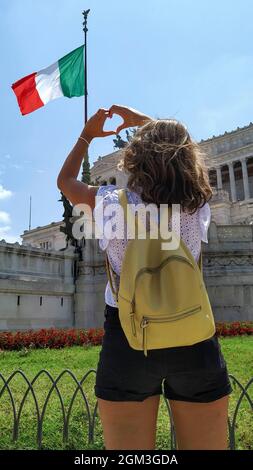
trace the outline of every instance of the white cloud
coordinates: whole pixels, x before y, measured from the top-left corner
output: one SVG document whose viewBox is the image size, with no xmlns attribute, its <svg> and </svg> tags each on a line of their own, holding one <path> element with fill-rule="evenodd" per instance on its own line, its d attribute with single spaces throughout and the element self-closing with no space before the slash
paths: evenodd
<svg viewBox="0 0 253 470">
<path fill-rule="evenodd" d="M 7 235 L 9 234 L 5 232 L 8 232 L 10 229 L 10 227 L 5 227 L 1 228 L 0 226 L 0 240 L 4 240 L 8 243 L 13 243 L 17 242 L 20 243 L 22 242 L 21 238 L 17 235 Z"/>
<path fill-rule="evenodd" d="M 0 223 L 7 224 L 11 223 L 10 222 L 10 216 L 7 212 L 1 211 L 0 212 Z"/>
<path fill-rule="evenodd" d="M 19 235 L 14 235 L 11 231 L 12 227 L 11 226 L 11 221 L 10 216 L 7 212 L 1 211 L 0 212 L 0 240 L 4 239 L 5 241 L 9 243 L 13 243 L 17 242 L 21 243 L 22 241 Z"/>
<path fill-rule="evenodd" d="M 23 169 L 23 164 L 17 163 L 12 161 L 12 157 L 10 154 L 6 154 L 2 156 L 0 156 L 0 170 L 4 170 L 2 171 L 9 169 L 9 168 L 19 170 Z M 28 162 L 27 159 L 26 162 Z"/>
<path fill-rule="evenodd" d="M 22 165 L 13 163 L 14 164 L 10 164 L 10 167 L 15 169 L 19 170 L 23 168 Z"/>
<path fill-rule="evenodd" d="M 3 238 L 6 233 L 10 231 L 11 227 L 9 226 L 4 226 L 0 227 L 0 239 Z"/>
<path fill-rule="evenodd" d="M 5 189 L 1 184 L 0 187 L 0 200 L 6 199 L 12 196 L 13 192 L 12 194 L 12 191 Z"/>
<path fill-rule="evenodd" d="M 16 235 L 12 235 L 5 237 L 5 241 L 9 243 L 15 243 L 17 242 L 21 244 L 22 242 L 21 238 L 18 235 L 14 236 Z"/>
</svg>

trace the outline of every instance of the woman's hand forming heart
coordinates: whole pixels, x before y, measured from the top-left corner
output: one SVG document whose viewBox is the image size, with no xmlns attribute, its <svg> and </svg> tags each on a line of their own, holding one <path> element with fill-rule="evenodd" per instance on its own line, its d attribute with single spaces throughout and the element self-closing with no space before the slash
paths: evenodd
<svg viewBox="0 0 253 470">
<path fill-rule="evenodd" d="M 111 117 L 109 114 L 109 110 L 104 108 L 100 108 L 94 115 L 90 117 L 88 121 L 87 121 L 83 130 L 81 134 L 81 136 L 90 141 L 95 137 L 103 137 L 116 134 L 116 130 L 112 131 L 104 131 L 103 128 L 106 119 Z"/>
<path fill-rule="evenodd" d="M 110 109 L 100 108 L 87 122 L 81 134 L 81 136 L 90 142 L 94 137 L 103 137 L 118 134 L 121 130 L 129 127 L 133 127 L 143 125 L 147 121 L 152 119 L 152 118 L 132 108 L 120 105 L 112 105 Z M 123 122 L 116 130 L 108 131 L 104 131 L 103 128 L 105 122 L 107 118 L 112 118 L 113 114 L 116 114 L 123 118 Z"/>
<path fill-rule="evenodd" d="M 152 118 L 144 114 L 133 108 L 128 107 L 121 105 L 112 105 L 109 110 L 109 117 L 112 117 L 114 113 L 115 114 L 119 115 L 123 119 L 123 123 L 116 129 L 116 134 L 118 134 L 121 130 L 129 127 L 133 127 L 143 125 L 147 120 L 151 120 Z"/>
</svg>

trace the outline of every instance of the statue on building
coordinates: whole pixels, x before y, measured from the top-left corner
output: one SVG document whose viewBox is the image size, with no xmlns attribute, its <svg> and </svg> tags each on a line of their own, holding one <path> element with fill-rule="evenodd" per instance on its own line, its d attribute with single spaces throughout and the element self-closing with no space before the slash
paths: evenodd
<svg viewBox="0 0 253 470">
<path fill-rule="evenodd" d="M 119 150 L 123 148 L 127 145 L 127 142 L 122 139 L 120 135 L 117 134 L 115 139 L 113 139 L 114 144 L 114 148 Z"/>
<path fill-rule="evenodd" d="M 117 134 L 116 137 L 116 139 L 113 139 L 114 144 L 114 148 L 119 150 L 123 148 L 129 143 L 136 132 L 136 129 L 130 129 L 130 131 L 128 130 L 125 131 L 126 135 L 126 140 L 123 140 L 121 136 Z"/>
<path fill-rule="evenodd" d="M 73 207 L 63 193 L 61 191 L 61 198 L 59 201 L 63 202 L 64 211 L 63 216 L 64 226 L 60 226 L 60 231 L 66 235 L 66 249 L 70 246 L 75 246 L 75 251 L 81 253 L 81 248 L 85 245 L 85 241 L 84 236 L 81 240 L 77 240 L 73 237 L 72 228 L 75 221 L 79 217 L 73 217 L 72 215 Z M 87 184 L 91 184 L 90 169 L 90 165 L 88 159 L 84 158 L 82 165 L 82 172 L 81 181 Z"/>
<path fill-rule="evenodd" d="M 63 203 L 64 211 L 63 216 L 64 226 L 60 226 L 60 231 L 64 233 L 66 236 L 66 248 L 70 246 L 77 246 L 77 240 L 73 237 L 72 230 L 73 223 L 72 218 L 72 213 L 73 207 L 71 204 L 62 192 L 61 193 L 61 198 L 59 201 Z"/>
</svg>

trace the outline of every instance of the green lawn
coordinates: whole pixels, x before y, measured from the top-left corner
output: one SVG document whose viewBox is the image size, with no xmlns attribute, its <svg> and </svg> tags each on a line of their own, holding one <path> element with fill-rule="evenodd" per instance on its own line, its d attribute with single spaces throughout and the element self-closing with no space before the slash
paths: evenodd
<svg viewBox="0 0 253 470">
<path fill-rule="evenodd" d="M 4 351 L 0 352 L 0 372 L 6 379 L 15 369 L 21 369 L 31 381 L 38 371 L 44 368 L 55 378 L 65 369 L 70 369 L 79 381 L 90 368 L 96 369 L 100 346 L 94 346 L 90 347 L 75 347 L 57 350 L 27 350 L 8 352 Z M 58 397 L 54 391 L 50 399 L 43 426 L 43 449 L 61 449 L 65 448 L 72 449 L 103 449 L 102 431 L 99 416 L 96 420 L 95 437 L 93 446 L 87 446 L 87 414 L 79 391 L 72 410 L 69 429 L 69 439 L 67 444 L 62 445 L 62 415 Z M 6 390 L 0 400 L 0 449 L 36 449 L 36 415 L 34 403 L 30 393 L 23 408 L 18 441 L 14 444 L 11 439 L 12 434 L 13 415 L 10 401 Z M 229 372 L 237 377 L 244 386 L 253 375 L 253 364 L 252 357 L 253 341 L 252 337 L 221 338 L 221 346 L 229 368 Z M 253 433 L 252 415 L 248 405 L 245 400 L 240 410 L 236 434 L 238 449 L 252 449 Z M 159 413 L 157 439 L 157 449 L 169 449 L 169 423 L 165 404 L 162 398 Z M 66 410 L 75 389 L 74 381 L 66 376 L 59 383 L 59 389 L 62 395 Z M 41 409 L 50 386 L 50 380 L 43 375 L 36 384 L 35 391 Z M 26 387 L 24 381 L 19 377 L 15 377 L 10 384 L 16 402 L 20 403 Z M 96 402 L 93 391 L 94 379 L 94 374 L 91 374 L 83 387 L 93 410 Z M 236 386 L 230 401 L 230 408 L 232 413 L 240 392 Z M 249 392 L 252 398 L 253 385 Z"/>
</svg>

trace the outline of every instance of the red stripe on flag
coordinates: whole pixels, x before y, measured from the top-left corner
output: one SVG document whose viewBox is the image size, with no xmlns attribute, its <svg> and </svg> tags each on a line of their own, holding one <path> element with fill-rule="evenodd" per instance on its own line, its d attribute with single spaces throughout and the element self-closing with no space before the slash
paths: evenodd
<svg viewBox="0 0 253 470">
<path fill-rule="evenodd" d="M 36 88 L 36 84 L 35 79 L 36 73 L 33 73 L 25 77 L 12 84 L 12 88 L 16 96 L 20 110 L 23 115 L 30 113 L 43 106 L 44 104 L 40 97 L 38 92 Z"/>
</svg>

